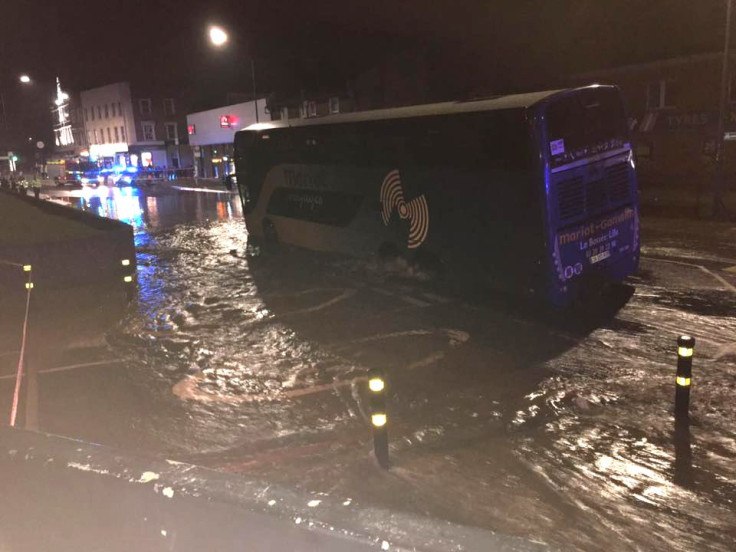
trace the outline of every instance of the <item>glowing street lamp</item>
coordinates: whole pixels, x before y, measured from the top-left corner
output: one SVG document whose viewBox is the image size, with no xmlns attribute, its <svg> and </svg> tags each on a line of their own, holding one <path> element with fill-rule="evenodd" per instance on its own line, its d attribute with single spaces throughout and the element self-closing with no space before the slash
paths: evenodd
<svg viewBox="0 0 736 552">
<path fill-rule="evenodd" d="M 222 28 L 218 26 L 210 26 L 209 31 L 209 37 L 211 44 L 217 47 L 222 47 L 228 40 L 228 35 L 226 31 Z"/>
<path fill-rule="evenodd" d="M 31 82 L 31 78 L 26 74 L 23 74 L 19 76 L 19 81 L 24 84 L 28 84 Z"/>
<path fill-rule="evenodd" d="M 228 42 L 229 37 L 226 31 L 218 26 L 214 25 L 209 27 L 208 31 L 210 43 L 217 48 L 223 47 Z M 253 83 L 253 94 L 256 124 L 259 124 L 258 104 L 256 92 L 255 61 L 252 57 L 250 60 L 252 81 Z"/>
</svg>

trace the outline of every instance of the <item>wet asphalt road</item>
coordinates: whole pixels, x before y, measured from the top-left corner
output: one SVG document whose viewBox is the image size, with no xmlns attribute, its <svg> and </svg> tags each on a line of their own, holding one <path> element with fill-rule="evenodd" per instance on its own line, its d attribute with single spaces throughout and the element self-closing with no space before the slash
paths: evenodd
<svg viewBox="0 0 736 552">
<path fill-rule="evenodd" d="M 61 192 L 59 200 L 134 224 L 137 232 L 139 295 L 123 314 L 89 295 L 63 325 L 73 328 L 73 350 L 57 344 L 42 356 L 40 387 L 39 426 L 43 430 L 158 454 L 368 504 L 378 504 L 547 542 L 562 550 L 732 550 L 736 535 L 736 401 L 736 228 L 730 225 L 644 218 L 642 268 L 606 314 L 548 313 L 512 299 L 458 291 L 405 265 L 331 257 L 286 249 L 264 252 L 248 247 L 237 196 L 157 187 L 144 192 L 132 189 Z M 673 439 L 675 337 L 684 331 L 697 337 L 690 439 Z M 383 368 L 388 379 L 392 470 L 384 473 L 373 462 L 365 379 L 370 369 Z M 3 340 L 2 375 L 11 374 L 12 339 Z M 12 378 L 0 379 L 3 410 L 12 389 Z"/>
</svg>

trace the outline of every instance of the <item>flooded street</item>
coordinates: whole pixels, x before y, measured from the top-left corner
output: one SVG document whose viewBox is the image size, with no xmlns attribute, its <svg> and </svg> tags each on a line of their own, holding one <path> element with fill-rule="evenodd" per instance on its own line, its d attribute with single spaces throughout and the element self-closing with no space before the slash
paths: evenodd
<svg viewBox="0 0 736 552">
<path fill-rule="evenodd" d="M 136 230 L 139 294 L 96 350 L 96 365 L 41 375 L 40 429 L 193 463 L 366 504 L 379 505 L 524 537 L 565 550 L 733 550 L 736 532 L 736 231 L 732 226 L 643 219 L 643 255 L 639 273 L 615 315 L 587 318 L 572 312 L 544 312 L 511 299 L 458 291 L 403 264 L 325 256 L 283 248 L 265 252 L 249 246 L 237 195 L 176 190 L 161 186 L 145 192 L 132 188 L 57 193 L 61 201 L 133 224 Z M 382 471 L 373 460 L 366 381 L 370 370 L 383 369 L 388 383 L 391 471 Z M 674 439 L 673 407 L 677 335 L 688 333 L 696 338 L 689 439 Z M 66 364 L 80 363 L 90 347 L 63 359 Z M 13 380 L 0 380 L 3 409 Z"/>
</svg>

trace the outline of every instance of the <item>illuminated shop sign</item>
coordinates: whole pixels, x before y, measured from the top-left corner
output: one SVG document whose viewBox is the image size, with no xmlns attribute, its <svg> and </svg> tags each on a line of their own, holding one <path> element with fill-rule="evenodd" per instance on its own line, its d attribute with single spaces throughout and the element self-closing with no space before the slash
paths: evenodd
<svg viewBox="0 0 736 552">
<path fill-rule="evenodd" d="M 220 127 L 223 128 L 230 128 L 232 123 L 232 119 L 230 115 L 224 115 L 220 116 Z"/>
<path fill-rule="evenodd" d="M 192 124 L 191 124 L 187 126 L 187 130 L 189 135 L 195 135 L 196 133 L 196 125 Z"/>
</svg>

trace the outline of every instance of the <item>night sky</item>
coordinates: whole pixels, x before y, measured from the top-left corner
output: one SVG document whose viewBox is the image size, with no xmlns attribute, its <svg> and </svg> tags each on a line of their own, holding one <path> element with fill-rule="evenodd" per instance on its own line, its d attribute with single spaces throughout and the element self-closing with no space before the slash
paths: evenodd
<svg viewBox="0 0 736 552">
<path fill-rule="evenodd" d="M 562 74 L 685 54 L 719 50 L 722 46 L 726 0 L 485 0 L 353 0 L 230 0 L 195 1 L 189 0 L 0 0 L 0 80 L 7 96 L 15 93 L 17 73 L 28 72 L 41 84 L 37 89 L 47 91 L 57 74 L 66 88 L 79 90 L 121 80 L 146 81 L 212 93 L 250 90 L 248 59 L 254 55 L 263 88 L 326 85 L 340 83 L 393 54 L 410 49 L 441 51 L 448 81 L 472 77 L 496 93 L 546 85 Z M 227 51 L 214 51 L 206 43 L 207 24 L 216 22 L 229 28 L 233 42 Z"/>
</svg>

